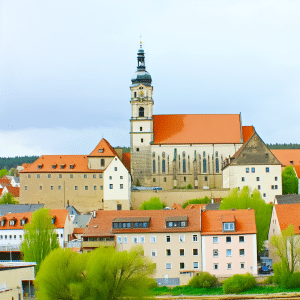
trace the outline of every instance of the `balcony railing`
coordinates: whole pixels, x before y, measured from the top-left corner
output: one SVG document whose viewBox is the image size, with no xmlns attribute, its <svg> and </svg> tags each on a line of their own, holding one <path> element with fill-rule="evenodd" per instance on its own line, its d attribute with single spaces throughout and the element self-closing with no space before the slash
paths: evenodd
<svg viewBox="0 0 300 300">
<path fill-rule="evenodd" d="M 3 245 L 0 244 L 0 251 L 20 251 L 20 246 L 22 245 L 5 245 L 1 244 Z"/>
<path fill-rule="evenodd" d="M 111 247 L 109 246 L 115 247 L 115 241 L 83 241 L 82 244 L 82 248 L 96 248 L 102 246 L 107 247 Z"/>
</svg>

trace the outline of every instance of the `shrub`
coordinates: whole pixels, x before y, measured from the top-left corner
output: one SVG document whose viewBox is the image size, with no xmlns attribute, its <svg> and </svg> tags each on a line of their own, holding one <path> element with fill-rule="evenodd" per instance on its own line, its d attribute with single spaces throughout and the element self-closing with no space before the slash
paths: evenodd
<svg viewBox="0 0 300 300">
<path fill-rule="evenodd" d="M 148 281 L 148 286 L 149 290 L 151 290 L 158 287 L 158 285 L 155 279 L 153 278 L 149 278 Z"/>
<path fill-rule="evenodd" d="M 285 286 L 287 281 L 288 281 L 290 276 L 290 272 L 287 271 L 286 267 L 283 266 L 282 262 L 278 262 L 278 263 L 273 264 L 274 275 L 273 276 L 273 283 L 284 287 Z"/>
<path fill-rule="evenodd" d="M 193 189 L 192 185 L 190 184 L 188 184 L 187 189 Z"/>
<path fill-rule="evenodd" d="M 295 272 L 291 274 L 286 282 L 285 281 L 284 287 L 288 289 L 299 288 L 300 286 L 300 272 Z"/>
<path fill-rule="evenodd" d="M 202 198 L 192 199 L 185 202 L 182 206 L 182 208 L 186 208 L 189 204 L 206 204 L 211 202 L 211 199 L 206 196 L 207 197 Z"/>
<path fill-rule="evenodd" d="M 263 281 L 264 286 L 265 285 L 269 285 L 273 283 L 273 275 L 269 276 Z"/>
<path fill-rule="evenodd" d="M 167 206 L 165 204 L 161 202 L 159 197 L 153 197 L 148 201 L 144 201 L 139 209 L 142 210 L 158 210 L 162 209 Z"/>
<path fill-rule="evenodd" d="M 209 288 L 214 287 L 217 283 L 217 278 L 213 275 L 207 272 L 201 272 L 195 276 L 189 281 L 188 285 L 194 288 Z"/>
<path fill-rule="evenodd" d="M 248 274 L 242 275 L 237 274 L 227 279 L 223 282 L 223 292 L 226 294 L 238 294 L 244 291 L 246 291 L 250 289 L 254 286 L 256 285 L 256 281 L 252 274 L 246 273 Z"/>
</svg>

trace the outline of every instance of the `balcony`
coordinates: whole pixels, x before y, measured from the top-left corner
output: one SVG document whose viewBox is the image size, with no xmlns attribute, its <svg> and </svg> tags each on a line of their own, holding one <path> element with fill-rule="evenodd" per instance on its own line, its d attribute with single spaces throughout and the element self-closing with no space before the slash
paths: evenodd
<svg viewBox="0 0 300 300">
<path fill-rule="evenodd" d="M 97 248 L 101 246 L 108 247 L 115 247 L 116 245 L 115 241 L 83 241 L 82 244 L 82 248 Z"/>
</svg>

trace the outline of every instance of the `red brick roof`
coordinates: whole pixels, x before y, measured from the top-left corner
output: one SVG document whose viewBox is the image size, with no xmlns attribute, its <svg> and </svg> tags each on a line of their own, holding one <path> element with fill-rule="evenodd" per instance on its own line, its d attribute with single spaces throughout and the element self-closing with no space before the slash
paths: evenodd
<svg viewBox="0 0 300 300">
<path fill-rule="evenodd" d="M 276 211 L 277 216 L 280 228 L 282 230 L 286 229 L 289 225 L 293 225 L 294 227 L 294 231 L 296 234 L 300 234 L 300 228 L 299 230 L 300 222 L 300 217 L 299 219 L 300 213 L 300 203 L 297 203 L 293 204 L 277 204 L 273 206 Z"/>
<path fill-rule="evenodd" d="M 190 114 L 188 115 L 154 115 L 153 120 L 154 140 L 153 144 L 204 144 L 215 143 L 213 144 L 241 143 L 241 122 L 239 114 L 220 114 L 218 115 L 214 114 L 210 115 Z"/>
<path fill-rule="evenodd" d="M 95 148 L 88 156 L 97 157 L 113 157 L 118 156 L 116 152 L 112 146 L 110 145 L 108 141 L 103 138 L 102 138 L 98 145 Z M 98 151 L 100 150 L 101 152 Z"/>
<path fill-rule="evenodd" d="M 112 236 L 118 233 L 132 233 L 136 232 L 139 233 L 144 232 L 142 233 L 150 232 L 148 233 L 161 232 L 193 232 L 200 231 L 200 210 L 143 210 L 121 211 L 106 211 L 98 210 L 96 216 L 96 218 L 92 218 L 84 235 L 89 237 L 102 236 Z M 120 229 L 114 229 L 112 232 L 112 223 L 114 219 L 119 218 L 129 218 L 132 217 L 151 217 L 150 221 L 149 228 Z M 187 227 L 166 228 L 166 224 L 165 217 L 173 217 L 175 216 L 188 216 L 188 222 Z"/>
<path fill-rule="evenodd" d="M 300 149 L 271 149 L 270 151 L 272 152 L 281 163 L 283 166 L 294 165 L 300 165 Z"/>
<path fill-rule="evenodd" d="M 123 153 L 123 162 L 122 162 L 128 171 L 130 172 L 130 165 L 131 157 L 131 153 Z"/>
<path fill-rule="evenodd" d="M 244 210 L 234 210 L 236 211 L 228 210 L 214 210 L 202 212 L 202 228 L 201 235 L 228 235 L 228 232 L 223 232 L 223 222 L 232 222 L 233 218 L 235 218 L 235 232 L 230 232 L 230 234 L 252 234 L 256 233 L 256 229 L 255 216 L 254 210 L 242 209 Z"/>
</svg>

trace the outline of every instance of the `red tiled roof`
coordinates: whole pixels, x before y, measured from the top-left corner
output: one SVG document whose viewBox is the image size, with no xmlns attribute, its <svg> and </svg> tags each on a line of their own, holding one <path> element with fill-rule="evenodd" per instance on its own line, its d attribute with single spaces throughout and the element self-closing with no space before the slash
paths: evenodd
<svg viewBox="0 0 300 300">
<path fill-rule="evenodd" d="M 3 187 L 9 185 L 11 185 L 10 180 L 5 176 L 2 177 L 4 178 L 0 178 L 0 183 Z"/>
<path fill-rule="evenodd" d="M 102 138 L 98 145 L 95 148 L 88 156 L 97 157 L 113 157 L 118 156 L 116 152 L 112 146 L 110 145 L 108 141 L 103 138 Z M 101 152 L 98 151 L 100 150 Z"/>
<path fill-rule="evenodd" d="M 31 165 L 31 163 L 24 163 L 23 162 L 22 167 L 25 169 Z"/>
<path fill-rule="evenodd" d="M 2 195 L 3 189 L 4 188 L 0 188 L 0 197 Z"/>
<path fill-rule="evenodd" d="M 206 207 L 206 204 L 190 204 L 184 209 L 197 209 L 201 208 L 202 209 Z"/>
<path fill-rule="evenodd" d="M 254 134 L 255 130 L 253 126 L 242 126 L 243 136 L 243 141 L 244 143 L 247 142 L 250 137 Z"/>
<path fill-rule="evenodd" d="M 243 209 L 241 210 L 234 210 L 236 211 L 228 210 L 214 210 L 202 212 L 202 228 L 201 235 L 228 235 L 228 232 L 223 232 L 223 220 L 231 220 L 235 217 L 235 232 L 231 232 L 230 234 L 252 234 L 256 233 L 256 229 L 255 216 L 254 210 Z M 232 220 L 227 222 L 233 222 Z"/>
<path fill-rule="evenodd" d="M 83 234 L 84 233 L 86 228 L 74 228 L 74 229 L 73 233 L 76 234 Z"/>
<path fill-rule="evenodd" d="M 6 214 L 1 218 L 5 218 L 8 220 L 6 221 L 4 227 L 0 226 L 0 230 L 5 229 L 24 229 L 24 225 L 19 224 L 21 219 L 27 218 L 28 220 L 26 223 L 30 222 L 32 217 L 32 212 L 27 212 L 25 213 L 16 213 Z M 54 224 L 56 228 L 64 228 L 66 219 L 68 215 L 68 210 L 66 209 L 53 209 L 51 210 L 50 211 L 50 215 L 55 216 L 56 216 L 55 222 Z M 13 219 L 14 219 L 18 220 L 14 226 L 10 226 L 8 221 Z"/>
<path fill-rule="evenodd" d="M 43 155 L 34 162 L 24 170 L 20 171 L 20 173 L 74 173 L 78 172 L 83 173 L 102 173 L 104 170 L 92 170 L 88 168 L 88 157 L 85 155 Z M 70 168 L 70 165 L 74 165 L 73 169 Z M 61 165 L 65 165 L 63 169 L 61 169 Z M 51 166 L 56 165 L 54 169 Z M 38 167 L 39 165 L 42 166 L 40 169 Z"/>
<path fill-rule="evenodd" d="M 130 165 L 131 157 L 131 153 L 123 153 L 123 163 L 127 170 L 130 172 Z"/>
<path fill-rule="evenodd" d="M 273 206 L 276 211 L 280 228 L 282 230 L 286 229 L 289 225 L 293 225 L 294 227 L 294 231 L 296 234 L 300 234 L 300 227 L 299 229 L 300 223 L 300 217 L 299 219 L 300 213 L 300 203 L 296 203 L 292 204 L 277 204 Z"/>
<path fill-rule="evenodd" d="M 270 150 L 276 157 L 281 163 L 283 166 L 294 165 L 300 165 L 300 149 L 270 149 Z"/>
<path fill-rule="evenodd" d="M 190 114 L 188 115 L 154 115 L 153 120 L 154 140 L 153 144 L 204 144 L 215 143 L 213 144 L 241 143 L 241 122 L 239 114 L 220 114 L 218 115 L 214 114 L 210 115 Z"/>
<path fill-rule="evenodd" d="M 12 197 L 19 197 L 20 189 L 20 187 L 6 186 L 7 189 L 9 193 L 10 193 L 14 196 Z"/>
<path fill-rule="evenodd" d="M 172 209 L 178 209 L 176 210 L 180 209 L 183 209 L 181 205 L 176 203 L 174 203 L 172 207 Z"/>
<path fill-rule="evenodd" d="M 300 165 L 296 166 L 294 166 L 294 168 L 296 172 L 298 178 L 300 179 Z"/>
<path fill-rule="evenodd" d="M 143 210 L 121 211 L 106 211 L 98 210 L 96 216 L 96 218 L 92 218 L 87 229 L 84 234 L 84 236 L 90 236 L 88 237 L 99 236 L 112 236 L 117 233 L 144 232 L 193 232 L 200 231 L 200 210 Z M 112 232 L 112 221 L 117 218 L 126 218 L 129 217 L 151 217 L 150 221 L 149 228 L 120 229 L 114 229 L 114 232 Z M 175 216 L 188 216 L 188 222 L 187 227 L 166 228 L 166 224 L 165 217 L 173 217 Z"/>
</svg>

